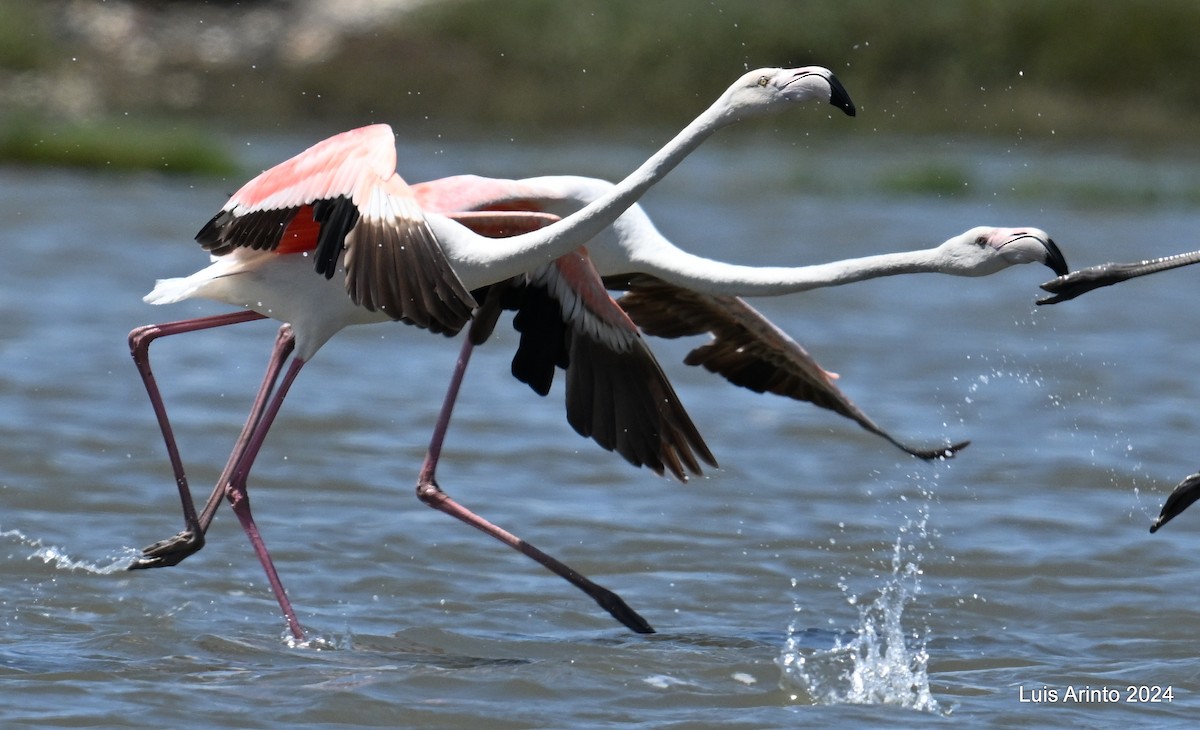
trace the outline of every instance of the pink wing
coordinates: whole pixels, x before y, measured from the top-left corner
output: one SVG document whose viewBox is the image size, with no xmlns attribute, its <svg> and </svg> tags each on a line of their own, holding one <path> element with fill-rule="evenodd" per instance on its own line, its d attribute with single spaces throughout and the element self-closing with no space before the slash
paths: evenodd
<svg viewBox="0 0 1200 730">
<path fill-rule="evenodd" d="M 198 233 L 195 240 L 215 255 L 225 255 L 239 248 L 275 251 L 281 255 L 311 254 L 316 273 L 332 278 L 344 250 L 347 292 L 356 305 L 439 332 L 454 334 L 468 321 L 475 302 L 447 261 L 407 183 L 396 173 L 395 139 L 388 125 L 373 125 L 335 135 L 263 173 L 244 185 Z"/>
<path fill-rule="evenodd" d="M 538 211 L 543 209 L 536 202 L 538 196 L 534 190 L 517 180 L 491 178 L 472 175 L 458 175 L 413 184 L 410 189 L 423 210 L 434 211 L 474 211 L 483 210 Z"/>
</svg>

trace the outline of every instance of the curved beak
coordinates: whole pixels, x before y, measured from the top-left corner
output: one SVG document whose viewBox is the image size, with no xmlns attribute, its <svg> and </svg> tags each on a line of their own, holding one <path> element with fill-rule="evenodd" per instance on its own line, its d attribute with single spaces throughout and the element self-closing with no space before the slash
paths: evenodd
<svg viewBox="0 0 1200 730">
<path fill-rule="evenodd" d="M 1065 276 L 1070 270 L 1065 258 L 1052 239 L 1048 238 L 1042 242 L 1046 250 L 1047 256 L 1045 264 L 1054 271 L 1057 276 Z"/>
<path fill-rule="evenodd" d="M 1059 277 L 1070 271 L 1064 256 L 1051 238 L 1041 229 L 1026 228 L 1024 229 L 996 229 L 996 233 L 992 236 L 991 245 L 1003 253 L 1010 263 L 1024 263 L 1039 261 L 1054 271 Z M 1041 247 L 1040 252 L 1032 246 L 1034 241 Z"/>
<path fill-rule="evenodd" d="M 847 91 L 838 79 L 830 72 L 826 78 L 831 88 L 831 94 L 830 103 L 834 106 L 840 109 L 848 116 L 854 117 L 856 114 L 856 108 Z"/>
</svg>

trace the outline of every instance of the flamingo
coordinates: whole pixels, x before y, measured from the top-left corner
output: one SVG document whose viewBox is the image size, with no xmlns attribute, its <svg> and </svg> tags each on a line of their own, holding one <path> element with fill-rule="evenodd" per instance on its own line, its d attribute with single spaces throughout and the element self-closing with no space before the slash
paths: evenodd
<svg viewBox="0 0 1200 730">
<path fill-rule="evenodd" d="M 1052 304 L 1068 301 L 1092 290 L 1147 275 L 1166 271 L 1200 262 L 1200 250 L 1125 263 L 1110 262 L 1082 269 L 1062 275 L 1040 286 L 1053 295 L 1036 301 L 1038 305 Z M 1165 501 L 1158 516 L 1149 528 L 1150 533 L 1154 533 L 1200 498 L 1200 473 L 1194 473 L 1186 477 L 1174 488 Z"/>
<path fill-rule="evenodd" d="M 604 275 L 609 288 L 628 290 L 618 303 L 646 334 L 669 338 L 708 334 L 713 340 L 688 354 L 685 363 L 701 366 L 755 392 L 768 392 L 810 402 L 847 417 L 911 455 L 927 460 L 952 456 L 969 441 L 933 448 L 912 447 L 892 437 L 858 408 L 834 383 L 836 376 L 821 368 L 807 351 L 737 295 L 779 295 L 889 275 L 927 271 L 973 276 L 993 273 L 1015 262 L 1042 261 L 1058 274 L 1067 271 L 1065 260 L 1048 235 L 1037 229 L 973 228 L 935 249 L 798 268 L 740 266 L 694 256 L 678 248 L 660 233 L 644 210 L 635 204 L 588 244 L 586 256 Z M 415 194 L 426 208 L 444 210 L 503 210 L 545 212 L 565 216 L 605 194 L 613 185 L 605 180 L 576 176 L 546 176 L 517 180 L 460 175 L 412 185 Z M 546 330 L 522 329 L 522 344 L 513 363 L 513 374 L 544 395 L 549 386 L 544 375 L 532 382 L 526 351 L 554 352 L 555 344 L 535 343 Z M 552 270 L 542 273 L 543 289 L 562 292 L 574 285 Z M 569 302 L 562 302 L 563 318 L 574 309 Z M 552 371 L 553 365 L 542 364 L 540 372 Z"/>
<path fill-rule="evenodd" d="M 780 294 L 905 273 L 932 272 L 971 276 L 991 274 L 1018 263 L 1041 262 L 1060 275 L 1068 271 L 1065 259 L 1050 237 L 1040 229 L 975 227 L 934 248 L 788 269 L 743 267 L 696 257 L 679 249 L 659 233 L 643 210 L 636 204 L 575 254 L 580 266 L 570 271 L 551 265 L 507 283 L 528 295 L 509 307 L 519 310 L 513 322 L 522 333 L 512 373 L 545 396 L 556 364 L 567 371 L 567 414 L 580 405 L 571 393 L 572 383 L 590 379 L 574 371 L 592 368 L 591 358 L 577 358 L 570 343 L 587 337 L 591 322 L 579 314 L 617 305 L 647 334 L 665 337 L 710 334 L 713 340 L 690 353 L 684 362 L 705 366 L 737 385 L 809 401 L 850 418 L 910 454 L 925 459 L 954 456 L 968 441 L 928 450 L 909 447 L 883 431 L 836 386 L 833 378 L 797 343 L 741 299 L 725 292 Z M 611 183 L 590 178 L 559 176 L 513 181 L 467 175 L 414 184 L 414 192 L 425 208 L 541 211 L 567 215 L 610 189 Z M 443 494 L 434 477 L 450 416 L 473 347 L 483 340 L 474 329 L 463 345 L 418 481 L 418 495 Z M 634 631 L 653 630 L 616 597 L 594 593 L 584 584 L 575 583 Z M 490 297 L 475 319 L 487 332 L 494 323 L 499 308 Z M 628 291 L 617 303 L 594 294 L 598 285 Z M 519 540 L 509 535 L 495 534 L 519 550 Z M 601 281 L 599 269 L 610 275 Z"/>
<path fill-rule="evenodd" d="M 631 276 L 623 287 L 631 290 L 621 301 L 652 334 L 670 336 L 711 332 L 718 338 L 688 356 L 738 384 L 815 402 L 851 417 L 915 455 L 925 458 L 951 455 L 966 443 L 924 451 L 904 446 L 879 429 L 850 402 L 806 351 L 737 297 L 709 295 L 677 287 L 651 276 Z M 568 390 L 580 379 L 571 364 L 593 365 L 597 357 L 610 357 L 619 350 L 596 333 L 634 337 L 646 365 L 660 371 L 631 325 L 616 326 L 625 316 L 603 292 L 601 280 L 582 249 L 506 284 L 509 288 L 539 292 L 537 322 L 558 321 L 558 327 L 522 326 L 519 322 L 528 302 L 519 304 L 518 328 L 524 329 L 513 372 L 544 395 L 560 353 L 567 352 Z M 487 532 L 540 562 L 581 588 L 633 631 L 653 630 L 616 596 L 492 524 L 461 516 L 456 505 L 443 508 L 441 500 L 449 500 L 435 483 L 434 471 L 455 397 L 473 345 L 485 338 L 499 313 L 494 294 L 499 286 L 490 289 L 466 339 L 417 485 L 422 500 Z M 970 266 L 941 265 L 953 273 L 966 273 L 968 269 L 997 270 L 1013 263 L 1041 260 L 1057 272 L 1067 270 L 1061 255 L 1047 234 L 1033 229 L 978 229 L 954 238 L 939 257 L 959 261 L 981 247 L 991 253 Z M 449 193 L 482 183 L 488 186 L 508 183 L 467 177 L 460 188 L 453 178 L 413 186 L 423 206 L 434 207 L 467 203 Z M 624 235 L 641 227 L 643 235 L 661 237 L 636 205 L 613 226 Z M 223 476 L 204 511 L 209 520 L 220 499 Z M 791 275 L 812 289 L 811 277 L 798 269 Z M 571 342 L 586 342 L 585 356 L 580 357 Z M 999 269 L 988 259 L 999 256 L 1007 251 Z M 522 358 L 524 350 L 540 353 L 541 357 Z M 621 379 L 636 384 L 646 379 L 637 376 Z M 629 216 L 641 225 L 620 225 Z M 606 245 L 605 233 L 591 244 Z M 638 373 L 638 367 L 612 367 Z M 602 181 L 592 181 L 593 187 L 610 186 Z M 675 398 L 664 377 L 661 385 Z M 574 399 L 568 394 L 569 420 Z M 530 204 L 528 200 L 511 204 L 518 207 Z M 672 469 L 679 478 L 685 477 L 676 467 Z M 530 188 L 518 186 L 527 197 Z M 933 258 L 935 249 L 923 254 Z"/>
<path fill-rule="evenodd" d="M 158 337 L 270 317 L 284 323 L 257 399 L 222 478 L 223 489 L 254 548 L 294 638 L 301 642 L 305 636 L 253 519 L 246 487 L 247 473 L 297 373 L 335 333 L 348 325 L 401 320 L 442 334 L 455 334 L 468 322 L 477 303 L 471 292 L 532 270 L 579 247 L 606 226 L 712 133 L 733 123 L 809 101 L 826 101 L 852 117 L 856 111 L 846 91 L 828 69 L 811 66 L 793 69 L 760 69 L 743 75 L 671 141 L 605 195 L 561 221 L 498 240 L 481 235 L 451 217 L 422 210 L 396 170 L 395 138 L 387 125 L 372 125 L 331 137 L 252 179 L 198 232 L 197 241 L 214 256 L 212 265 L 187 277 L 160 281 L 145 300 L 158 305 L 200 296 L 243 308 L 238 312 L 139 328 L 130 334 L 130 347 L 154 407 L 167 447 L 184 511 L 185 529 L 176 536 L 147 547 L 131 569 L 173 565 L 201 547 L 213 509 L 197 514 L 148 359 L 149 344 Z"/>
<path fill-rule="evenodd" d="M 610 285 L 630 291 L 617 303 L 609 297 L 587 251 L 670 246 L 636 204 L 584 249 L 580 249 L 532 272 L 490 287 L 465 339 L 418 479 L 417 494 L 423 502 L 471 524 L 532 558 L 580 588 L 628 628 L 648 634 L 654 629 L 620 599 L 529 544 L 452 503 L 436 482 L 435 471 L 456 397 L 473 349 L 488 336 L 502 307 L 518 309 L 514 322 L 522 334 L 512 372 L 542 396 L 548 392 L 556 364 L 567 369 L 567 418 L 582 435 L 592 435 L 604 448 L 614 449 L 613 440 L 648 419 L 640 414 L 664 399 L 641 387 L 651 382 L 669 394 L 668 404 L 678 399 L 639 336 L 634 321 L 650 334 L 668 337 L 712 333 L 716 339 L 690 354 L 688 362 L 701 363 L 738 385 L 812 401 L 849 417 L 913 455 L 927 459 L 952 456 L 968 442 L 928 449 L 905 446 L 874 424 L 833 382 L 833 378 L 798 344 L 737 297 L 693 291 L 644 274 L 609 277 Z M 1040 230 L 976 227 L 935 249 L 837 263 L 848 269 L 868 267 L 876 276 L 913 272 L 905 268 L 925 259 L 938 261 L 935 267 L 922 270 L 969 275 L 996 272 L 1013 264 L 1040 261 L 1056 272 L 1067 271 L 1065 260 L 1049 236 Z M 531 196 L 530 188 L 514 182 L 463 176 L 413 185 L 414 193 L 426 210 L 469 204 L 468 197 L 499 186 L 520 191 L 523 197 L 506 203 L 518 209 L 547 203 L 549 197 Z M 807 266 L 788 270 L 789 286 L 800 290 L 860 280 L 857 272 L 816 280 Z M 632 463 L 641 464 L 636 453 L 663 454 L 661 438 L 652 430 L 624 441 L 633 450 L 616 449 Z M 553 178 L 565 188 L 582 184 L 599 196 L 612 184 L 587 178 Z M 623 388 L 634 388 L 637 396 L 594 398 L 596 391 L 620 393 Z M 681 408 L 675 416 L 652 421 L 666 425 L 688 418 Z M 639 247 L 628 239 L 635 230 L 648 241 Z M 697 450 L 710 465 L 716 462 L 706 454 L 696 433 Z M 607 425 L 606 439 L 589 430 L 596 425 Z M 625 407 L 596 408 L 600 402 L 625 402 Z M 208 502 L 210 510 L 220 501 L 220 491 L 214 491 Z M 624 258 L 614 269 L 628 272 L 632 263 Z M 686 477 L 676 460 L 671 471 L 683 481 Z M 573 199 L 580 207 L 592 197 L 582 193 Z M 724 287 L 714 276 L 705 285 Z M 734 267 L 744 279 L 746 267 Z M 699 474 L 694 460 L 687 467 Z M 640 413 L 630 418 L 622 411 Z"/>
</svg>

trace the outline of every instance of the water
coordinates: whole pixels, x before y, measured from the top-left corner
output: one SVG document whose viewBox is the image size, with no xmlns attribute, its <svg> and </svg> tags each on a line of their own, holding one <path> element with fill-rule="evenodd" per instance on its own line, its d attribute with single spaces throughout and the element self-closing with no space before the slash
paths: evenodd
<svg viewBox="0 0 1200 730">
<path fill-rule="evenodd" d="M 416 502 L 411 489 L 458 343 L 395 324 L 343 332 L 303 373 L 251 479 L 255 511 L 311 642 L 293 646 L 237 522 L 223 509 L 202 552 L 173 569 L 129 573 L 122 569 L 141 546 L 176 532 L 182 523 L 162 444 L 124 342 L 134 325 L 222 311 L 203 302 L 151 309 L 139 300 L 156 277 L 189 273 L 205 262 L 189 238 L 239 181 L 211 181 L 2 169 L 5 265 L 0 275 L 0 533 L 0 686 L 4 726 L 241 727 L 351 726 L 527 728 L 531 727 L 1070 726 L 1183 725 L 1198 706 L 1194 599 L 1196 514 L 1187 513 L 1152 538 L 1146 530 L 1171 486 L 1197 468 L 1195 354 L 1178 341 L 1195 327 L 1194 271 L 1183 269 L 1040 310 L 1032 305 L 1048 269 L 1023 266 L 986 278 L 900 277 L 756 303 L 803 343 L 881 425 L 910 442 L 971 438 L 974 444 L 951 463 L 921 464 L 823 410 L 749 393 L 680 363 L 692 342 L 651 343 L 723 468 L 682 486 L 635 469 L 570 432 L 562 418 L 561 385 L 541 400 L 507 374 L 515 337 L 507 325 L 473 362 L 439 476 L 447 492 L 622 594 L 660 633 L 631 636 L 571 588 L 518 555 Z M 974 224 L 1038 225 L 1052 232 L 1073 266 L 1195 249 L 1200 213 L 1187 206 L 1187 159 L 1139 161 L 1112 153 L 868 140 L 866 148 L 768 134 L 703 150 L 646 199 L 651 214 L 670 237 L 693 250 L 747 263 L 799 264 L 933 244 Z M 257 384 L 275 327 L 256 323 L 156 342 L 152 352 L 196 491 L 215 480 Z M 619 177 L 643 154 L 635 147 L 557 143 L 447 146 L 408 143 L 400 155 L 410 180 L 466 171 L 511 175 L 572 171 Z M 932 156 L 949 156 L 973 177 L 969 196 L 883 195 L 870 181 Z M 1123 181 L 1156 188 L 1155 205 L 1084 204 L 1072 196 L 1022 197 L 1030 187 L 1119 192 Z M 1062 698 L 1073 692 L 1171 686 L 1172 702 L 1083 702 Z M 297 139 L 252 140 L 246 154 L 265 166 L 298 148 Z"/>
</svg>

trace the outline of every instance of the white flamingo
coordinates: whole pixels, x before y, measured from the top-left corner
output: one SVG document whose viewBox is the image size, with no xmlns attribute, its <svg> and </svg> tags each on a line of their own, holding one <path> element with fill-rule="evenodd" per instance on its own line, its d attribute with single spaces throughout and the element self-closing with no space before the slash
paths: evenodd
<svg viewBox="0 0 1200 730">
<path fill-rule="evenodd" d="M 973 228 L 932 249 L 888 254 L 803 267 L 749 267 L 697 257 L 681 249 L 660 233 L 642 207 L 634 205 L 587 244 L 585 255 L 610 288 L 629 291 L 618 303 L 646 334 L 671 338 L 709 333 L 714 341 L 688 354 L 687 364 L 701 365 L 743 387 L 809 401 L 847 417 L 910 454 L 926 459 L 950 456 L 966 443 L 930 448 L 911 447 L 897 440 L 868 418 L 834 383 L 833 378 L 802 347 L 737 296 L 781 295 L 891 275 L 931 272 L 968 276 L 988 275 L 1016 263 L 1038 261 L 1060 274 L 1067 270 L 1064 257 L 1046 233 L 1035 228 Z M 610 190 L 612 182 L 577 176 L 544 176 L 517 181 L 462 175 L 412 185 L 423 207 L 451 211 L 509 211 L 544 212 L 567 216 Z M 550 267 L 526 279 L 561 299 L 562 318 L 569 321 L 578 308 L 572 290 L 583 287 L 583 273 L 565 274 Z M 514 374 L 543 394 L 548 387 L 545 362 L 537 369 L 514 361 Z M 523 330 L 522 340 L 539 336 L 538 329 Z M 554 352 L 554 343 L 537 345 L 543 352 Z M 573 406 L 568 393 L 568 412 Z"/>
</svg>

